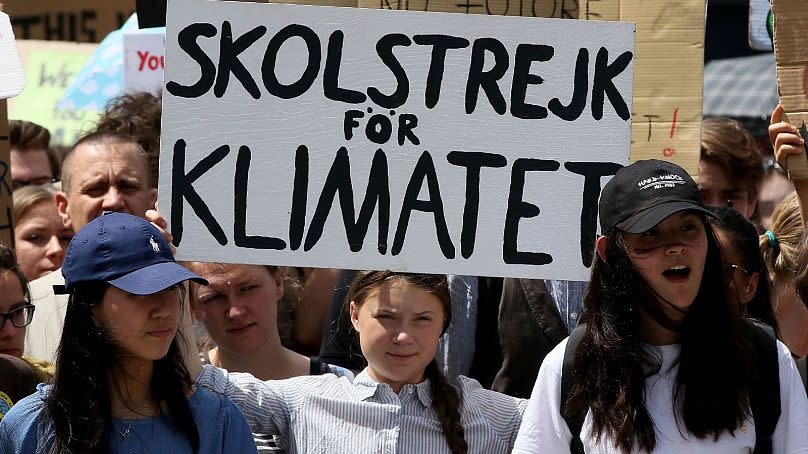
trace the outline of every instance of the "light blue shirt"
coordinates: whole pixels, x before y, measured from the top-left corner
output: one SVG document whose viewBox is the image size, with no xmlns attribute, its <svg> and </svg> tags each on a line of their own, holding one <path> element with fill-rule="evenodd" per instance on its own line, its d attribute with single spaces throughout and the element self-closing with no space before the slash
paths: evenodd
<svg viewBox="0 0 808 454">
<path fill-rule="evenodd" d="M 583 297 L 589 282 L 583 281 L 545 280 L 545 284 L 555 304 L 561 319 L 567 328 L 569 333 L 577 326 L 583 307 Z"/>
<path fill-rule="evenodd" d="M 256 448 L 248 425 L 241 411 L 226 397 L 198 387 L 188 402 L 199 432 L 200 442 L 198 454 L 257 453 Z M 54 435 L 47 422 L 40 427 L 45 407 L 45 398 L 52 386 L 40 384 L 36 393 L 21 400 L 9 411 L 0 423 L 0 446 L 3 452 L 19 454 L 45 454 L 51 452 Z M 112 427 L 106 431 L 112 453 L 162 453 L 179 454 L 192 453 L 191 445 L 184 433 L 178 432 L 167 415 L 144 419 L 112 419 Z"/>
</svg>

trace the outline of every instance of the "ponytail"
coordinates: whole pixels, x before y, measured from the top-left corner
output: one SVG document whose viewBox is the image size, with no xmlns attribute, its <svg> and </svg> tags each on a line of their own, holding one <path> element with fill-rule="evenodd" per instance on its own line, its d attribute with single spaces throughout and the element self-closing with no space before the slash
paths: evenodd
<svg viewBox="0 0 808 454">
<path fill-rule="evenodd" d="M 461 420 L 459 408 L 460 406 L 460 399 L 457 392 L 453 386 L 448 383 L 445 377 L 439 368 L 437 362 L 433 359 L 427 366 L 425 370 L 425 378 L 430 380 L 431 393 L 432 397 L 432 406 L 440 422 L 443 432 L 452 454 L 468 454 L 468 445 L 465 439 L 463 426 Z"/>
</svg>

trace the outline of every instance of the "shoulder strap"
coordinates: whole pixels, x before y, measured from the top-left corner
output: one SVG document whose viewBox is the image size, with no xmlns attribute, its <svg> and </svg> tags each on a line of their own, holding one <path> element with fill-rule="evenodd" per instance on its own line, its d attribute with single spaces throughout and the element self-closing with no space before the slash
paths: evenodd
<svg viewBox="0 0 808 454">
<path fill-rule="evenodd" d="M 564 413 L 564 408 L 572 393 L 574 385 L 574 378 L 575 356 L 577 349 L 586 328 L 586 324 L 581 324 L 571 331 L 565 349 L 562 368 L 560 410 L 563 417 Z M 571 454 L 584 454 L 583 443 L 580 438 L 580 434 L 586 414 L 586 406 L 583 411 L 569 417 L 564 417 L 566 423 L 572 435 L 572 439 L 570 443 L 570 448 Z"/>
<path fill-rule="evenodd" d="M 797 367 L 801 377 L 806 392 L 808 392 L 808 357 L 803 357 L 797 360 Z"/>
<path fill-rule="evenodd" d="M 323 375 L 323 365 L 321 359 L 317 356 L 310 356 L 310 368 L 309 375 Z"/>
<path fill-rule="evenodd" d="M 779 419 L 781 411 L 780 404 L 779 361 L 775 334 L 772 328 L 767 325 L 754 323 L 750 325 L 750 337 L 754 345 L 757 358 L 758 379 L 752 385 L 750 391 L 750 406 L 755 425 L 756 437 L 755 454 L 772 454 L 772 435 Z"/>
</svg>

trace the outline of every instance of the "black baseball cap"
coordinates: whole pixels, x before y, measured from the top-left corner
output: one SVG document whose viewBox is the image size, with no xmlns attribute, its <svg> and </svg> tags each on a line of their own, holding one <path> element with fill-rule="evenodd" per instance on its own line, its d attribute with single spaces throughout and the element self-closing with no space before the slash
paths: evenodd
<svg viewBox="0 0 808 454">
<path fill-rule="evenodd" d="M 599 208 L 601 234 L 606 234 L 615 228 L 628 233 L 642 233 L 652 228 L 674 213 L 686 210 L 695 210 L 712 216 L 711 212 L 702 203 L 697 185 L 683 168 L 670 162 L 658 160 L 641 160 L 619 170 L 615 175 L 604 187 L 601 193 Z"/>
</svg>

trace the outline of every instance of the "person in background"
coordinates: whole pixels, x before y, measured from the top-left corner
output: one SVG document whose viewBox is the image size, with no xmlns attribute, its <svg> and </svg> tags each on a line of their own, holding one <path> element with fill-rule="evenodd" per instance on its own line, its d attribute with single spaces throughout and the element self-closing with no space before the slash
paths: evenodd
<svg viewBox="0 0 808 454">
<path fill-rule="evenodd" d="M 32 320 L 35 308 L 31 303 L 27 281 L 16 262 L 13 251 L 0 243 L 0 421 L 18 401 L 34 392 L 37 384 L 48 381 L 53 375 L 54 367 L 52 363 L 23 355 L 24 342 L 28 325 Z"/>
<path fill-rule="evenodd" d="M 771 285 L 767 268 L 760 251 L 759 243 L 760 239 L 755 226 L 740 213 L 729 207 L 711 207 L 710 210 L 714 215 L 707 218 L 712 225 L 715 235 L 721 249 L 724 273 L 728 283 L 731 297 L 735 300 L 744 315 L 771 326 L 778 335 L 777 321 L 772 308 Z"/>
<path fill-rule="evenodd" d="M 115 133 L 105 132 L 90 134 L 79 140 L 64 158 L 62 169 L 62 190 L 57 192 L 55 197 L 58 211 L 64 227 L 78 232 L 82 227 L 106 211 L 122 212 L 144 217 L 147 210 L 153 208 L 156 200 L 156 191 L 150 182 L 148 158 L 142 148 L 130 137 Z M 60 273 L 53 272 L 31 282 L 32 301 L 37 307 L 37 314 L 29 329 L 30 335 L 26 337 L 26 354 L 36 357 L 53 360 L 57 349 L 67 306 L 67 299 L 62 295 L 54 294 L 53 288 L 62 286 L 64 282 Z"/>
<path fill-rule="evenodd" d="M 752 219 L 756 206 L 760 186 L 763 180 L 763 161 L 752 135 L 737 121 L 724 118 L 709 118 L 703 120 L 698 185 L 702 200 L 706 206 L 728 206 L 734 208 L 746 217 Z"/>
<path fill-rule="evenodd" d="M 30 356 L 24 356 L 24 346 L 26 337 L 27 327 L 33 319 L 35 307 L 32 303 L 27 279 L 21 270 L 11 249 L 0 243 L 0 318 L 0 354 L 12 356 L 20 358 L 28 364 L 39 378 L 40 383 L 46 381 L 54 374 L 53 363 Z"/>
<path fill-rule="evenodd" d="M 108 101 L 103 112 L 99 118 L 93 133 L 111 132 L 131 137 L 144 151 L 148 159 L 149 182 L 152 189 L 158 186 L 161 121 L 162 110 L 161 97 L 147 92 L 140 92 L 119 96 Z"/>
<path fill-rule="evenodd" d="M 764 231 L 771 228 L 773 213 L 775 206 L 781 202 L 784 198 L 795 191 L 793 183 L 787 176 L 780 165 L 770 158 L 768 164 L 764 163 L 766 169 L 764 179 L 759 192 L 757 210 L 760 225 Z"/>
<path fill-rule="evenodd" d="M 448 283 L 444 275 L 429 275 L 383 271 L 363 271 L 354 279 L 345 302 L 349 308 L 351 324 L 358 334 L 363 355 L 368 361 L 368 367 L 351 382 L 347 378 L 330 375 L 300 377 L 278 381 L 261 381 L 248 374 L 235 374 L 207 365 L 197 379 L 198 383 L 230 397 L 243 411 L 254 432 L 271 434 L 280 450 L 292 453 L 325 452 L 338 454 L 373 452 L 480 454 L 510 453 L 526 401 L 483 389 L 476 380 L 460 377 L 453 383 L 447 382 L 435 359 L 439 339 L 452 321 L 452 312 Z M 201 368 L 198 359 L 191 357 L 186 359 L 192 372 Z"/>
<path fill-rule="evenodd" d="M 188 268 L 208 281 L 208 285 L 190 284 L 190 304 L 195 318 L 203 324 L 214 345 L 210 350 L 206 349 L 202 352 L 203 362 L 235 372 L 247 372 L 262 380 L 281 379 L 304 375 L 330 373 L 352 377 L 351 373 L 345 369 L 320 362 L 316 357 L 306 357 L 283 346 L 278 332 L 277 313 L 279 302 L 285 298 L 291 300 L 293 305 L 300 292 L 297 282 L 285 279 L 284 269 L 273 266 L 243 265 L 202 262 L 192 262 L 185 264 Z"/>
<path fill-rule="evenodd" d="M 57 361 L 56 373 L 51 383 L 38 386 L 36 393 L 18 402 L 0 422 L 0 444 L 4 450 L 20 454 L 47 452 L 64 453 L 157 452 L 206 454 L 255 453 L 256 449 L 244 417 L 229 399 L 195 385 L 184 365 L 177 329 L 182 315 L 184 281 L 191 280 L 204 284 L 204 280 L 176 263 L 168 244 L 157 229 L 144 219 L 124 213 L 108 213 L 94 220 L 78 232 L 70 244 L 63 270 L 66 290 L 70 295 Z"/>
<path fill-rule="evenodd" d="M 773 290 L 772 301 L 782 339 L 794 355 L 800 357 L 808 355 L 808 317 L 808 311 L 798 297 L 795 286 L 795 276 L 797 272 L 797 257 L 800 241 L 805 231 L 800 212 L 800 207 L 797 194 L 792 194 L 784 199 L 775 209 L 771 229 L 760 236 L 759 246 L 770 276 Z"/>
<path fill-rule="evenodd" d="M 45 128 L 35 123 L 12 119 L 9 123 L 9 132 L 12 188 L 17 189 L 27 185 L 40 185 L 55 182 L 60 174 L 60 163 L 54 152 L 49 149 L 50 141 L 50 132 Z"/>
<path fill-rule="evenodd" d="M 70 240 L 73 236 L 73 231 L 63 225 L 57 210 L 54 197 L 55 191 L 47 186 L 25 186 L 13 192 L 13 217 L 15 221 L 14 235 L 16 255 L 22 271 L 29 280 L 33 280 L 52 272 L 61 267 L 65 251 Z"/>
</svg>

